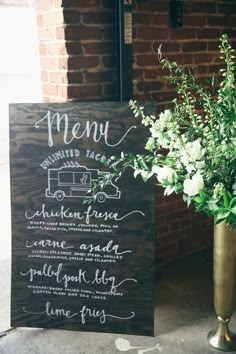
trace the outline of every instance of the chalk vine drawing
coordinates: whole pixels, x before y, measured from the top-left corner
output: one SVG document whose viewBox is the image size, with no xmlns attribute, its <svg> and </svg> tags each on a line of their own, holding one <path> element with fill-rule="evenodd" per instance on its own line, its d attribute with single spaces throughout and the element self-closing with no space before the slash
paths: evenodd
<svg viewBox="0 0 236 354">
<path fill-rule="evenodd" d="M 152 351 L 156 349 L 160 352 L 162 351 L 162 348 L 158 342 L 155 346 L 156 347 L 149 347 L 151 348 L 145 347 L 137 347 L 131 346 L 129 341 L 125 339 L 121 338 L 117 338 L 115 341 L 115 345 L 118 350 L 121 351 L 127 351 L 135 349 L 138 349 L 137 354 L 141 354 L 146 353 Z"/>
</svg>

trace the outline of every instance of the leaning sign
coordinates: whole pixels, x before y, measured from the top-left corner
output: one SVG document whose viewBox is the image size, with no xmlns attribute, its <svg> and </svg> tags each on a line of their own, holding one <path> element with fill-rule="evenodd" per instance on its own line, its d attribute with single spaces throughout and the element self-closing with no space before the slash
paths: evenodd
<svg viewBox="0 0 236 354">
<path fill-rule="evenodd" d="M 134 179 L 131 171 L 125 171 L 120 178 L 112 178 L 112 156 L 120 156 L 121 152 L 143 153 L 141 146 L 145 140 L 144 131 L 132 114 L 126 103 L 110 102 L 90 103 L 36 104 L 10 104 L 10 153 L 12 228 L 12 275 L 11 326 L 31 327 L 110 332 L 147 335 L 154 335 L 154 269 L 155 247 L 154 212 L 154 189 L 152 183 L 143 183 L 140 178 Z M 91 196 L 90 192 L 95 182 L 102 182 L 108 178 L 111 182 L 100 189 L 96 189 L 95 202 L 89 203 Z M 151 105 L 147 104 L 145 108 L 151 112 Z"/>
</svg>

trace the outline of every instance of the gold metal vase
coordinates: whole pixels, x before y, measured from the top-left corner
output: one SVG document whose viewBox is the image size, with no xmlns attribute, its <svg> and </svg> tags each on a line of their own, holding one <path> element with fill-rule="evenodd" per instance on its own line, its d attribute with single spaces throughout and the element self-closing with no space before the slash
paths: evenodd
<svg viewBox="0 0 236 354">
<path fill-rule="evenodd" d="M 233 312 L 235 297 L 236 275 L 236 229 L 231 229 L 224 223 L 214 227 L 214 266 L 213 270 L 214 274 L 214 300 L 215 310 L 218 321 L 218 326 L 216 330 L 212 330 L 208 335 L 209 344 L 216 349 L 223 351 L 232 351 L 236 349 L 236 335 L 229 330 L 228 325 Z"/>
</svg>

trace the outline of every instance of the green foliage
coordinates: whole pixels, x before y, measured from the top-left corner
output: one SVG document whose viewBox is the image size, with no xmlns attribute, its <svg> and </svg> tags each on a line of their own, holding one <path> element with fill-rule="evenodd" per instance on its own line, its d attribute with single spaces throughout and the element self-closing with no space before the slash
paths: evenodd
<svg viewBox="0 0 236 354">
<path fill-rule="evenodd" d="M 142 123 L 150 132 L 150 137 L 146 144 L 147 155 L 142 156 L 124 155 L 117 161 L 117 170 L 123 171 L 126 167 L 133 168 L 135 177 L 140 175 L 145 182 L 153 175 L 157 178 L 158 183 L 164 187 L 166 196 L 172 193 L 183 193 L 183 198 L 189 207 L 192 201 L 196 207 L 196 211 L 203 211 L 214 217 L 216 225 L 224 221 L 236 229 L 236 101 L 235 78 L 235 60 L 234 51 L 229 43 L 227 34 L 223 34 L 219 44 L 220 57 L 226 65 L 221 71 L 222 79 L 219 88 L 215 87 L 215 76 L 205 82 L 205 85 L 200 85 L 195 75 L 194 69 L 178 66 L 176 62 L 171 62 L 163 58 L 161 45 L 158 49 L 158 58 L 164 69 L 169 71 L 169 75 L 164 76 L 170 85 L 175 85 L 177 94 L 172 103 L 172 109 L 163 111 L 158 117 L 146 115 L 143 107 L 139 106 L 137 101 L 130 101 L 130 106 L 135 116 L 140 118 Z"/>
</svg>

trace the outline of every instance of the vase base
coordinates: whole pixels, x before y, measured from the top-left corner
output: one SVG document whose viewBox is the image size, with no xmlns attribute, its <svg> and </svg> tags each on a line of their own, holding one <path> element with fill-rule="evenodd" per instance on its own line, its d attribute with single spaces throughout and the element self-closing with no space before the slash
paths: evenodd
<svg viewBox="0 0 236 354">
<path fill-rule="evenodd" d="M 219 350 L 227 352 L 231 352 L 235 350 L 236 350 L 236 335 L 229 330 L 228 325 L 228 320 L 224 321 L 218 317 L 219 323 L 218 328 L 215 330 L 210 331 L 208 335 L 208 341 L 211 346 L 216 349 Z"/>
</svg>

